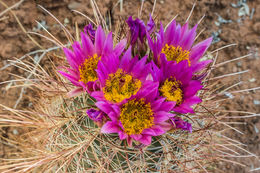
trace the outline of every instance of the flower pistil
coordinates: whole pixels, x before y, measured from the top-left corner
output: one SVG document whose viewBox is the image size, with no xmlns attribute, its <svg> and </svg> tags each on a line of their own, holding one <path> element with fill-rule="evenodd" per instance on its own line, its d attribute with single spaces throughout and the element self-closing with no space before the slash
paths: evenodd
<svg viewBox="0 0 260 173">
<path fill-rule="evenodd" d="M 183 99 L 183 92 L 181 88 L 181 82 L 177 80 L 174 78 L 169 78 L 171 79 L 166 79 L 163 84 L 159 89 L 160 92 L 162 96 L 166 97 L 166 100 L 171 101 L 177 102 L 176 103 L 176 105 L 178 105 L 182 103 Z"/>
<path fill-rule="evenodd" d="M 140 99 L 140 100 L 133 99 L 122 105 L 120 113 L 120 120 L 124 128 L 125 133 L 126 133 L 129 135 L 137 134 L 141 134 L 144 129 L 152 127 L 154 124 L 154 122 L 153 111 L 152 111 L 150 103 L 145 103 L 144 99 Z"/>
<path fill-rule="evenodd" d="M 137 93 L 141 87 L 141 81 L 138 79 L 133 78 L 133 76 L 129 74 L 124 73 L 122 69 L 118 69 L 116 73 L 110 74 L 108 80 L 107 78 L 105 86 L 103 90 L 105 98 L 110 101 L 113 102 L 118 103 L 124 100 L 129 98 Z"/>
<path fill-rule="evenodd" d="M 85 59 L 84 63 L 81 63 L 83 64 L 79 66 L 80 78 L 79 82 L 80 81 L 81 81 L 86 84 L 87 83 L 91 81 L 96 81 L 98 79 L 97 74 L 95 70 L 97 69 L 97 65 L 99 61 L 102 58 L 97 56 L 99 55 L 95 54 L 92 57 Z"/>
<path fill-rule="evenodd" d="M 189 64 L 190 67 L 190 63 L 189 56 L 190 52 L 186 50 L 183 50 L 180 46 L 176 47 L 175 47 L 171 45 L 165 44 L 165 45 L 162 50 L 161 52 L 164 53 L 168 61 L 176 61 L 178 63 L 184 60 L 187 60 Z"/>
</svg>

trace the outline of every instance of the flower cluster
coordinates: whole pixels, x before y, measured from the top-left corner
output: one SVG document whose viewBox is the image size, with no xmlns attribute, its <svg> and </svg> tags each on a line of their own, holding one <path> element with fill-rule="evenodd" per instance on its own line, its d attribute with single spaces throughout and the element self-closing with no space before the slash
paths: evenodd
<svg viewBox="0 0 260 173">
<path fill-rule="evenodd" d="M 68 72 L 58 71 L 65 77 L 77 88 L 69 93 L 70 97 L 79 93 L 86 92 L 95 99 L 95 106 L 87 111 L 87 115 L 101 127 L 101 133 L 117 133 L 121 141 L 126 140 L 131 147 L 133 141 L 145 145 L 150 145 L 153 136 L 158 136 L 163 134 L 170 130 L 175 130 L 180 129 L 192 132 L 192 125 L 181 117 L 188 117 L 188 114 L 194 114 L 193 106 L 201 102 L 197 94 L 203 87 L 201 80 L 198 75 L 203 76 L 203 70 L 211 61 L 201 61 L 201 59 L 211 43 L 212 38 L 209 38 L 193 46 L 195 39 L 197 25 L 190 30 L 187 23 L 182 26 L 174 21 L 165 29 L 161 23 L 158 32 L 154 21 L 151 16 L 146 26 L 141 19 L 133 20 L 131 16 L 127 21 L 129 28 L 128 38 L 123 40 L 113 47 L 112 31 L 106 35 L 100 25 L 96 30 L 89 24 L 81 34 L 81 43 L 75 41 L 72 46 L 72 50 L 65 48 L 63 49 L 70 67 L 64 69 Z M 146 52 L 145 56 L 138 51 L 140 51 Z M 137 51 L 132 51 L 137 47 Z"/>
</svg>

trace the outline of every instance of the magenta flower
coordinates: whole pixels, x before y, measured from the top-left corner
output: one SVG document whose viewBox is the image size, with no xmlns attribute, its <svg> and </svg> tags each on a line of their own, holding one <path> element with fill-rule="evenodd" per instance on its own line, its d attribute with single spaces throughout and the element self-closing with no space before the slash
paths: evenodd
<svg viewBox="0 0 260 173">
<path fill-rule="evenodd" d="M 138 93 L 138 92 L 144 84 L 147 76 L 151 71 L 150 63 L 146 64 L 147 57 L 144 57 L 140 60 L 138 60 L 138 57 L 132 58 L 131 53 L 131 46 L 120 59 L 119 55 L 111 54 L 103 58 L 98 65 L 97 71 L 97 75 L 100 83 L 101 89 L 100 91 L 96 91 L 91 94 L 91 96 L 100 101 L 100 100 L 109 101 L 110 103 L 114 103 L 118 104 L 125 100 L 130 98 L 134 95 Z"/>
<path fill-rule="evenodd" d="M 168 27 L 164 33 L 164 30 L 162 24 L 161 25 L 159 33 L 157 35 L 157 40 L 153 41 L 148 33 L 147 36 L 149 46 L 153 53 L 155 63 L 159 65 L 161 64 L 160 59 L 160 55 L 163 54 L 165 55 L 168 61 L 179 62 L 186 60 L 188 61 L 189 65 L 192 69 L 193 73 L 197 72 L 201 70 L 207 66 L 212 61 L 210 60 L 203 61 L 199 61 L 210 45 L 212 41 L 212 37 L 209 38 L 199 43 L 194 46 L 192 46 L 195 40 L 197 24 L 192 29 L 188 29 L 188 23 L 181 27 L 180 23 L 176 25 L 176 23 L 174 19 Z"/>
<path fill-rule="evenodd" d="M 70 82 L 79 88 L 69 93 L 70 97 L 86 89 L 89 93 L 98 89 L 98 85 L 96 83 L 97 79 L 98 79 L 96 71 L 98 63 L 103 56 L 113 53 L 119 56 L 125 48 L 126 42 L 127 41 L 123 40 L 113 49 L 113 41 L 111 32 L 106 36 L 100 25 L 95 32 L 95 40 L 94 45 L 87 33 L 81 33 L 82 45 L 76 41 L 72 44 L 73 51 L 67 48 L 63 49 L 70 67 L 65 69 L 69 72 L 59 71 L 60 73 L 69 80 L 72 81 Z"/>
<path fill-rule="evenodd" d="M 160 85 L 159 86 L 159 92 L 161 96 L 165 97 L 167 101 L 171 101 L 176 103 L 175 108 L 174 106 L 173 111 L 181 113 L 194 113 L 194 112 L 191 106 L 195 104 L 201 103 L 201 99 L 195 94 L 202 88 L 201 82 L 200 81 L 192 80 L 192 69 L 188 67 L 188 62 L 186 61 L 182 61 L 178 63 L 174 63 L 167 61 L 165 56 L 163 53 L 161 60 L 162 61 L 160 70 L 153 62 L 153 71 L 152 75 L 154 81 L 159 81 Z"/>
<path fill-rule="evenodd" d="M 181 129 L 187 131 L 189 131 L 191 134 L 192 130 L 192 125 L 189 123 L 183 120 L 179 117 L 173 116 L 175 117 L 171 117 L 170 120 L 171 124 L 173 125 L 173 129 Z"/>
<path fill-rule="evenodd" d="M 99 109 L 106 113 L 110 119 L 110 120 L 105 123 L 101 129 L 101 133 L 118 133 L 120 140 L 126 139 L 130 147 L 133 140 L 137 141 L 145 145 L 150 145 L 152 136 L 158 136 L 163 134 L 171 128 L 171 124 L 167 122 L 171 116 L 175 116 L 169 112 L 173 108 L 174 104 L 173 102 L 164 102 L 165 98 L 156 99 L 158 96 L 158 83 L 150 81 L 145 84 L 145 85 L 138 93 L 129 99 L 121 105 L 114 104 L 110 104 L 104 101 L 99 101 L 95 104 Z"/>
</svg>

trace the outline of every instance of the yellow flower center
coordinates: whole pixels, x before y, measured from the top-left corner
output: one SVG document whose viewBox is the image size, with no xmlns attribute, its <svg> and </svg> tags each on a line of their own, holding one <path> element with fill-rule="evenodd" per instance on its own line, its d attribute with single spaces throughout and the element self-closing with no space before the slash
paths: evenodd
<svg viewBox="0 0 260 173">
<path fill-rule="evenodd" d="M 178 63 L 184 60 L 187 60 L 189 64 L 190 67 L 190 63 L 189 56 L 190 52 L 186 50 L 184 50 L 180 47 L 175 47 L 171 45 L 166 44 L 163 48 L 162 51 L 162 53 L 164 53 L 168 61 L 176 61 Z"/>
<path fill-rule="evenodd" d="M 120 112 L 120 120 L 124 128 L 126 134 L 127 133 L 129 135 L 137 134 L 141 134 L 143 130 L 152 127 L 154 124 L 154 119 L 153 114 L 150 103 L 146 104 L 144 101 L 144 99 L 140 99 L 140 100 L 133 99 L 122 105 Z"/>
<path fill-rule="evenodd" d="M 80 76 L 80 80 L 78 81 L 81 81 L 85 83 L 86 84 L 88 82 L 92 81 L 96 81 L 98 79 L 97 74 L 95 70 L 97 69 L 97 65 L 99 61 L 102 58 L 97 56 L 99 55 L 95 54 L 92 57 L 85 59 L 84 63 L 82 63 L 79 67 Z"/>
<path fill-rule="evenodd" d="M 183 99 L 183 92 L 181 88 L 181 82 L 176 80 L 175 78 L 172 78 L 168 79 L 170 80 L 166 79 L 163 84 L 159 89 L 160 92 L 162 96 L 166 98 L 167 101 L 172 101 L 176 102 L 176 105 L 178 105 L 182 103 Z"/>
<path fill-rule="evenodd" d="M 107 78 L 105 86 L 103 89 L 104 95 L 106 99 L 112 102 L 118 103 L 124 100 L 129 98 L 137 93 L 141 87 L 141 81 L 137 79 L 135 79 L 130 75 L 123 72 L 122 69 L 118 69 L 116 73 L 112 74 L 110 74 L 108 80 Z"/>
</svg>

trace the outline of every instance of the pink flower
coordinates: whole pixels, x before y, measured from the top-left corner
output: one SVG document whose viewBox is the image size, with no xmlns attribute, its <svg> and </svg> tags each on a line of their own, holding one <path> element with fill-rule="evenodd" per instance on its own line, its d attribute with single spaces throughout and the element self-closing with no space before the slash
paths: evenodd
<svg viewBox="0 0 260 173">
<path fill-rule="evenodd" d="M 144 87 L 135 95 L 122 104 L 118 105 L 109 103 L 104 101 L 99 101 L 95 104 L 99 109 L 106 113 L 110 119 L 103 126 L 101 130 L 102 133 L 118 133 L 120 139 L 122 140 L 126 139 L 130 147 L 133 140 L 137 141 L 145 145 L 150 145 L 153 136 L 158 136 L 163 134 L 171 128 L 171 124 L 168 122 L 169 118 L 175 116 L 169 112 L 173 107 L 175 105 L 171 102 L 165 102 L 165 98 L 158 98 L 158 83 L 151 82 L 146 83 Z"/>
<path fill-rule="evenodd" d="M 160 85 L 159 84 L 159 89 L 160 95 L 166 99 L 167 101 L 171 101 L 176 103 L 176 104 L 172 110 L 179 113 L 194 113 L 193 108 L 192 110 L 192 105 L 197 104 L 201 102 L 201 99 L 197 96 L 196 95 L 198 91 L 202 88 L 201 82 L 197 80 L 192 80 L 192 70 L 188 65 L 187 61 L 182 61 L 178 63 L 174 63 L 167 61 L 165 55 L 162 55 L 161 62 L 161 68 L 158 68 L 154 63 L 153 66 L 153 71 L 152 75 L 154 81 L 158 81 Z"/>
<path fill-rule="evenodd" d="M 140 60 L 136 57 L 132 58 L 131 53 L 131 46 L 120 59 L 119 55 L 111 54 L 103 58 L 103 59 L 98 65 L 97 71 L 97 75 L 99 80 L 101 89 L 97 91 L 92 92 L 91 96 L 95 98 L 96 100 L 101 101 L 99 100 L 107 101 L 111 103 L 119 104 L 127 99 L 130 99 L 133 95 L 137 94 L 146 82 L 147 75 L 151 72 L 151 64 L 146 62 L 148 57 L 144 57 Z"/>
<path fill-rule="evenodd" d="M 70 81 L 74 85 L 78 88 L 68 94 L 72 96 L 85 90 L 86 90 L 90 93 L 98 89 L 98 85 L 96 83 L 98 78 L 96 70 L 99 62 L 104 56 L 113 53 L 119 56 L 125 48 L 126 42 L 127 41 L 123 40 L 113 49 L 113 41 L 111 32 L 106 36 L 100 25 L 95 32 L 95 38 L 93 44 L 91 38 L 89 38 L 88 34 L 81 32 L 81 40 L 82 44 L 76 41 L 73 43 L 72 47 L 73 51 L 67 48 L 63 49 L 70 67 L 71 68 L 64 68 L 69 72 L 57 71 L 60 73 Z"/>
<path fill-rule="evenodd" d="M 199 72 L 209 64 L 212 60 L 200 61 L 200 59 L 206 51 L 210 45 L 212 41 L 212 37 L 209 38 L 193 46 L 192 46 L 195 40 L 197 24 L 191 29 L 188 28 L 188 22 L 183 26 L 176 24 L 175 20 L 173 20 L 164 33 L 162 23 L 160 29 L 158 34 L 157 32 L 157 39 L 153 41 L 148 33 L 147 36 L 149 46 L 153 53 L 154 61 L 157 65 L 161 65 L 161 61 L 160 58 L 161 54 L 165 55 L 167 60 L 179 63 L 179 62 L 184 61 L 188 61 L 189 65 L 192 69 L 193 73 Z"/>
</svg>

